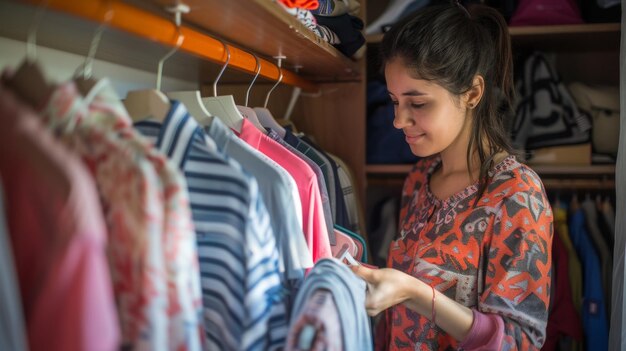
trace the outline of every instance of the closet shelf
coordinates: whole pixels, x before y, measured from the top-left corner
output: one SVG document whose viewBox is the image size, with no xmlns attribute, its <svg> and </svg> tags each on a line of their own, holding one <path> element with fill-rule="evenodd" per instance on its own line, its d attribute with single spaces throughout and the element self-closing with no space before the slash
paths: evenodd
<svg viewBox="0 0 626 351">
<path fill-rule="evenodd" d="M 561 25 L 543 26 L 531 26 L 509 27 L 509 33 L 511 34 L 513 45 L 520 48 L 532 48 L 538 50 L 561 51 L 587 51 L 618 50 L 620 39 L 620 23 L 595 23 L 593 24 Z M 377 44 L 382 42 L 383 34 L 378 34 L 366 37 L 368 43 Z"/>
<path fill-rule="evenodd" d="M 360 77 L 358 64 L 345 56 L 331 45 L 320 38 L 294 17 L 282 9 L 276 1 L 268 0 L 182 0 L 191 7 L 191 12 L 182 16 L 185 22 L 192 23 L 202 29 L 259 54 L 271 58 L 278 55 L 286 56 L 285 64 L 289 67 L 298 67 L 299 74 L 312 80 L 325 82 L 334 81 L 358 81 Z M 177 0 L 150 0 L 162 6 L 174 5 Z"/>
<path fill-rule="evenodd" d="M 65 13 L 97 23 L 103 23 L 108 10 L 112 12 L 112 17 L 106 24 L 106 28 L 112 28 L 136 35 L 137 37 L 162 44 L 168 47 L 175 47 L 178 37 L 178 31 L 174 23 L 172 14 L 157 14 L 123 2 L 114 0 L 92 0 L 88 1 L 76 0 L 48 0 L 46 4 L 47 9 L 59 11 Z M 211 61 L 217 63 L 225 63 L 226 57 L 223 42 L 204 32 L 187 25 L 184 21 L 179 31 L 185 36 L 180 51 L 191 54 L 205 61 Z M 256 66 L 256 60 L 253 54 L 228 44 L 231 56 L 229 67 L 251 74 L 255 74 Z M 283 83 L 300 87 L 307 91 L 313 92 L 318 90 L 317 85 L 309 80 L 288 70 L 283 69 Z M 260 75 L 272 81 L 276 81 L 279 76 L 279 70 L 274 62 L 260 57 L 261 71 Z M 23 1 L 38 6 L 41 2 L 33 0 Z M 87 50 L 84 46 L 80 49 L 73 51 L 84 54 Z M 133 50 L 132 54 L 127 53 L 123 56 L 143 55 Z M 114 61 L 124 61 L 124 57 Z M 145 70 L 154 71 L 153 67 Z M 133 58 L 126 58 L 129 62 Z M 197 75 L 198 71 L 192 73 Z"/>
</svg>

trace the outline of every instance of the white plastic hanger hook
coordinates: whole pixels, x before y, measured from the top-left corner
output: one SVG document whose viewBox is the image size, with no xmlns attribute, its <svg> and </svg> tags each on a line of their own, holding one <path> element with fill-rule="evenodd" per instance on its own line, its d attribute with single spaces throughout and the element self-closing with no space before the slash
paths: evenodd
<svg viewBox="0 0 626 351">
<path fill-rule="evenodd" d="M 252 54 L 256 60 L 256 64 L 255 75 L 250 85 L 247 90 L 245 98 L 245 106 L 249 106 L 248 102 L 249 100 L 249 95 L 252 88 L 261 71 L 261 65 L 258 57 L 256 54 Z"/>
<path fill-rule="evenodd" d="M 219 96 L 217 94 L 217 84 L 220 79 L 224 73 L 230 61 L 231 56 L 229 47 L 228 46 L 225 42 L 220 39 L 216 39 L 218 40 L 222 43 L 224 50 L 225 51 L 227 56 L 226 60 L 219 73 L 213 84 L 213 96 L 215 97 Z"/>
<path fill-rule="evenodd" d="M 39 5 L 36 11 L 31 25 L 27 34 L 26 49 L 26 60 L 32 62 L 36 61 L 37 57 L 37 47 L 36 43 L 37 33 L 42 19 L 48 4 L 48 0 L 42 0 Z"/>
<path fill-rule="evenodd" d="M 157 70 L 157 80 L 156 89 L 160 91 L 161 90 L 161 86 L 163 67 L 164 62 L 175 53 L 179 50 L 182 45 L 184 40 L 184 36 L 181 31 L 182 13 L 189 13 L 190 8 L 187 4 L 180 3 L 175 6 L 166 8 L 167 11 L 174 13 L 175 17 L 175 24 L 178 32 L 178 36 L 176 46 L 160 59 Z"/>
<path fill-rule="evenodd" d="M 273 57 L 278 60 L 277 61 L 277 68 L 279 72 L 279 76 L 278 79 L 274 85 L 268 92 L 265 99 L 264 108 L 267 108 L 268 102 L 271 94 L 276 87 L 282 82 L 283 76 L 282 70 L 281 67 L 282 60 L 287 58 L 286 56 L 281 55 Z"/>
</svg>

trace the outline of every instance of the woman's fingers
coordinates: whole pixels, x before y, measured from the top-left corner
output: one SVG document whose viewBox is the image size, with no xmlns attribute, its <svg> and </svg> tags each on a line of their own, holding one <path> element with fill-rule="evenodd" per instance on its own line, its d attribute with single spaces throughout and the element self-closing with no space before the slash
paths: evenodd
<svg viewBox="0 0 626 351">
<path fill-rule="evenodd" d="M 350 266 L 350 267 L 355 274 L 360 277 L 364 280 L 369 283 L 373 283 L 374 281 L 374 270 L 363 266 L 361 265 L 357 265 L 359 266 Z"/>
</svg>

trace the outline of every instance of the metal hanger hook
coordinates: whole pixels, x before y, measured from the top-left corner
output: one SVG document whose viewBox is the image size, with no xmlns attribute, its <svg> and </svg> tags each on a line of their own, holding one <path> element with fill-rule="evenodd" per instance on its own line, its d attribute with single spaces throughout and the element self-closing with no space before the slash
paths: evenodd
<svg viewBox="0 0 626 351">
<path fill-rule="evenodd" d="M 245 98 L 245 106 L 248 106 L 249 96 L 251 89 L 259 75 L 261 71 L 261 66 L 260 61 L 257 55 L 253 53 L 252 55 L 253 55 L 256 61 L 256 64 L 255 75 L 247 90 Z"/>
<path fill-rule="evenodd" d="M 278 60 L 277 64 L 277 68 L 279 72 L 279 76 L 277 81 L 276 82 L 268 92 L 265 100 L 264 107 L 267 108 L 268 102 L 271 94 L 276 87 L 282 82 L 283 76 L 282 70 L 281 67 L 282 60 L 287 58 L 284 56 L 277 56 L 273 58 L 275 58 Z"/>
<path fill-rule="evenodd" d="M 47 7 L 48 0 L 42 0 L 39 5 L 34 15 L 34 17 L 27 34 L 26 49 L 26 60 L 32 62 L 36 61 L 37 57 L 37 44 L 36 46 L 37 33 L 41 23 L 42 19 Z"/>
<path fill-rule="evenodd" d="M 169 51 L 166 55 L 161 58 L 158 64 L 157 73 L 157 80 L 156 89 L 160 91 L 161 89 L 161 83 L 162 79 L 163 67 L 164 62 L 180 49 L 184 41 L 184 36 L 181 30 L 181 19 L 182 13 L 188 13 L 190 9 L 189 6 L 181 3 L 177 4 L 179 5 L 172 7 L 166 9 L 175 14 L 175 24 L 177 29 L 178 35 L 176 46 Z"/>
<path fill-rule="evenodd" d="M 92 78 L 91 77 L 93 69 L 93 65 L 95 60 L 95 55 L 105 28 L 111 21 L 113 17 L 114 13 L 109 0 L 107 3 L 108 8 L 106 14 L 105 12 L 104 20 L 98 27 L 95 32 L 89 48 L 89 50 L 84 62 L 83 67 L 83 78 L 86 79 Z"/>
<path fill-rule="evenodd" d="M 222 44 L 227 56 L 226 60 L 219 73 L 213 84 L 213 96 L 217 98 L 217 84 L 220 79 L 224 73 L 226 69 L 227 68 L 231 58 L 230 50 L 228 46 L 225 42 L 218 38 L 215 39 L 219 40 Z"/>
</svg>

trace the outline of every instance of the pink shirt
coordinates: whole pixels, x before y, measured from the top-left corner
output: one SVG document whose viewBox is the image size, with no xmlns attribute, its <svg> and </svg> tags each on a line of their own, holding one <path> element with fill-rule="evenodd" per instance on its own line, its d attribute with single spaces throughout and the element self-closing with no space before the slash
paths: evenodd
<svg viewBox="0 0 626 351">
<path fill-rule="evenodd" d="M 251 123 L 244 118 L 241 129 L 241 133 L 237 135 L 249 144 L 269 157 L 289 172 L 297 184 L 301 200 L 303 217 L 303 229 L 306 241 L 311 252 L 314 263 L 323 258 L 332 257 L 330 246 L 328 233 L 326 227 L 323 212 L 322 202 L 316 176 L 312 169 L 302 160 L 260 131 Z"/>
<path fill-rule="evenodd" d="M 105 251 L 106 231 L 98 198 L 93 181 L 82 164 L 53 139 L 52 135 L 44 129 L 36 116 L 18 101 L 10 91 L 0 83 L 0 172 L 6 199 L 6 214 L 21 296 L 30 350 L 116 350 L 119 345 L 119 329 Z"/>
</svg>

